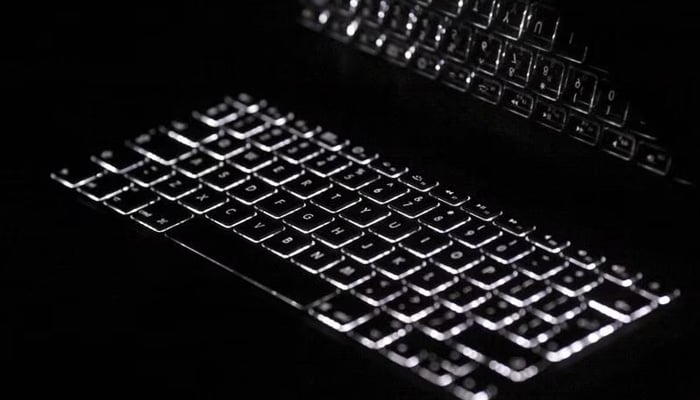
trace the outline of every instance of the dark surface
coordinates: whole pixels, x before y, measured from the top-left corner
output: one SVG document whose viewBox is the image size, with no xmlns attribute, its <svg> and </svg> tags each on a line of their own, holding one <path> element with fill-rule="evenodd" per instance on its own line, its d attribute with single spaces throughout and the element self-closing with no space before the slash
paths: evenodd
<svg viewBox="0 0 700 400">
<path fill-rule="evenodd" d="M 478 102 L 297 27 L 291 15 L 266 2 L 226 10 L 173 8 L 139 10 L 63 9 L 32 17 L 26 37 L 10 36 L 3 87 L 12 104 L 3 136 L 11 138 L 2 172 L 2 243 L 6 257 L 1 270 L 9 339 L 1 351 L 13 371 L 4 380 L 25 399 L 44 394 L 90 397 L 145 396 L 203 398 L 249 398 L 248 390 L 260 390 L 265 397 L 310 398 L 430 398 L 418 379 L 408 379 L 387 361 L 381 362 L 301 318 L 289 307 L 192 254 L 109 213 L 92 211 L 48 178 L 49 171 L 115 143 L 237 91 L 250 91 L 360 143 L 369 144 L 495 205 L 516 212 L 583 245 L 588 245 L 618 260 L 678 283 L 683 291 L 682 301 L 638 325 L 603 351 L 577 358 L 570 368 L 555 368 L 499 398 L 664 398 L 694 399 L 700 396 L 696 382 L 699 277 L 696 260 L 697 194 L 557 135 L 536 128 Z"/>
</svg>

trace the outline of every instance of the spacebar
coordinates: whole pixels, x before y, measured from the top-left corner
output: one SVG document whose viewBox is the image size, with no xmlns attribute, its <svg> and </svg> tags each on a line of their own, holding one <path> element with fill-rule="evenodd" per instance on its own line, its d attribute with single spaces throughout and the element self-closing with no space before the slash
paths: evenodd
<svg viewBox="0 0 700 400">
<path fill-rule="evenodd" d="M 202 218 L 195 218 L 168 231 L 167 236 L 183 246 L 236 274 L 298 308 L 302 308 L 334 292 L 335 288 L 330 284 L 307 272 L 288 261 L 277 257 L 234 233 Z"/>
</svg>

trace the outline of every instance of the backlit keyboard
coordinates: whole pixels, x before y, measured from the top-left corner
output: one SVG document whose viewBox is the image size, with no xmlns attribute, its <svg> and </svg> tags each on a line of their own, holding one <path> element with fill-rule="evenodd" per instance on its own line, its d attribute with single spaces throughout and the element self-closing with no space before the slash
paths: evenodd
<svg viewBox="0 0 700 400">
<path fill-rule="evenodd" d="M 652 131 L 638 112 L 595 57 L 595 50 L 546 2 L 518 0 L 305 0 L 300 20 L 303 25 L 402 67 L 406 67 L 423 76 L 497 106 L 551 130 L 564 133 L 573 138 L 659 175 L 674 175 L 671 153 L 660 136 Z"/>
<path fill-rule="evenodd" d="M 105 149 L 82 161 L 57 170 L 50 177 L 86 198 L 167 237 L 245 279 L 338 332 L 462 399 L 485 399 L 496 395 L 495 378 L 521 382 L 541 372 L 549 365 L 565 359 L 675 299 L 679 291 L 545 230 L 474 199 L 457 187 L 393 162 L 366 148 L 244 93 L 200 112 L 194 112 L 189 120 L 172 122 L 127 140 L 123 147 Z"/>
</svg>

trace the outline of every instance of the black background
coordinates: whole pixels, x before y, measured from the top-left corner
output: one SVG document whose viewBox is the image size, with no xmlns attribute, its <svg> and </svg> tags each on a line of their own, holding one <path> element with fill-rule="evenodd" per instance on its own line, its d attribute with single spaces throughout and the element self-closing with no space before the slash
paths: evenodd
<svg viewBox="0 0 700 400">
<path fill-rule="evenodd" d="M 696 193 L 671 184 L 565 138 L 545 132 L 461 95 L 296 27 L 293 2 L 278 4 L 260 1 L 213 7 L 189 6 L 123 8 L 90 6 L 7 12 L 3 35 L 4 161 L 2 172 L 2 241 L 7 260 L 2 263 L 2 291 L 7 314 L 3 355 L 12 372 L 6 376 L 8 398 L 30 398 L 42 394 L 88 397 L 145 396 L 203 398 L 251 398 L 246 390 L 263 391 L 261 396 L 299 398 L 406 398 L 432 395 L 396 370 L 358 353 L 355 346 L 336 343 L 331 334 L 299 322 L 299 316 L 218 269 L 156 237 L 115 220 L 110 214 L 90 211 L 47 177 L 68 160 L 80 158 L 240 90 L 257 94 L 418 168 L 422 168 L 486 201 L 525 216 L 622 261 L 681 283 L 684 301 L 608 347 L 606 352 L 582 358 L 569 369 L 556 368 L 520 389 L 536 398 L 697 398 L 693 377 L 698 351 L 692 339 L 697 336 Z"/>
</svg>

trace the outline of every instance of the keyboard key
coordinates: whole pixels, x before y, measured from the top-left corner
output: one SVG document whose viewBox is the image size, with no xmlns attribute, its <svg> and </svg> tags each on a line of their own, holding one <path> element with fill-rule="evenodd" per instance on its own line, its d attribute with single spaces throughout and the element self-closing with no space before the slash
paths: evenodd
<svg viewBox="0 0 700 400">
<path fill-rule="evenodd" d="M 454 207 L 457 207 L 468 201 L 470 197 L 468 195 L 457 192 L 447 187 L 439 186 L 430 191 L 430 195 L 434 197 L 442 202 Z"/>
<path fill-rule="evenodd" d="M 296 137 L 286 130 L 280 127 L 275 126 L 257 135 L 252 138 L 252 143 L 264 151 L 273 151 L 293 141 Z"/>
<path fill-rule="evenodd" d="M 642 278 L 642 274 L 639 272 L 630 270 L 627 266 L 616 264 L 604 264 L 600 266 L 599 270 L 606 279 L 624 287 L 629 287 Z"/>
<path fill-rule="evenodd" d="M 566 257 L 566 259 L 580 267 L 590 270 L 594 269 L 606 261 L 605 257 L 588 251 L 588 250 L 576 246 L 568 247 L 561 253 Z"/>
<path fill-rule="evenodd" d="M 385 313 L 380 313 L 361 325 L 352 330 L 352 335 L 361 343 L 371 349 L 380 349 L 395 341 L 406 334 L 407 330 L 404 324 L 389 315 Z"/>
<path fill-rule="evenodd" d="M 448 28 L 443 43 L 443 51 L 447 57 L 459 63 L 465 63 L 467 60 L 467 56 L 470 50 L 472 38 L 472 29 L 464 24 L 454 24 L 453 26 Z"/>
<path fill-rule="evenodd" d="M 415 218 L 431 210 L 440 204 L 433 198 L 427 194 L 418 192 L 411 191 L 405 195 L 393 201 L 389 204 L 390 208 L 410 218 Z"/>
<path fill-rule="evenodd" d="M 336 220 L 322 227 L 314 232 L 313 236 L 317 239 L 334 248 L 342 247 L 355 240 L 362 235 L 362 231 L 346 221 Z"/>
<path fill-rule="evenodd" d="M 379 175 L 368 167 L 364 166 L 352 166 L 335 175 L 331 178 L 334 182 L 350 190 L 356 190 L 371 183 L 379 178 Z"/>
<path fill-rule="evenodd" d="M 492 297 L 491 293 L 469 283 L 465 280 L 460 280 L 454 285 L 442 292 L 438 294 L 441 303 L 455 312 L 462 313 L 472 309 L 478 306 Z"/>
<path fill-rule="evenodd" d="M 309 199 L 331 187 L 331 183 L 313 174 L 304 174 L 292 181 L 284 184 L 284 188 L 291 193 L 302 199 Z"/>
<path fill-rule="evenodd" d="M 197 120 L 189 120 L 187 121 L 173 121 L 166 127 L 169 136 L 190 147 L 195 147 L 202 143 L 214 140 L 218 137 L 220 130 L 216 127 L 211 127 Z"/>
<path fill-rule="evenodd" d="M 503 235 L 490 242 L 483 247 L 484 252 L 491 257 L 501 263 L 505 264 L 509 264 L 520 259 L 534 251 L 534 247 L 528 242 L 515 236 L 507 235 Z"/>
<path fill-rule="evenodd" d="M 505 47 L 503 60 L 502 61 L 501 74 L 512 84 L 522 87 L 526 86 L 529 81 L 532 66 L 534 58 L 532 50 L 527 49 L 508 42 Z"/>
<path fill-rule="evenodd" d="M 589 119 L 587 119 L 576 113 L 570 113 L 569 116 L 566 130 L 569 135 L 578 140 L 593 146 L 598 143 L 601 129 L 599 124 Z"/>
<path fill-rule="evenodd" d="M 502 232 L 491 224 L 478 220 L 472 219 L 450 233 L 450 237 L 471 248 L 478 248 L 494 240 L 503 234 Z"/>
<path fill-rule="evenodd" d="M 448 339 L 466 329 L 472 323 L 464 314 L 458 313 L 444 307 L 439 307 L 423 319 L 420 323 L 421 330 L 435 339 L 441 341 Z"/>
<path fill-rule="evenodd" d="M 91 157 L 92 160 L 107 170 L 114 173 L 122 173 L 141 165 L 144 161 L 144 157 L 130 149 L 126 148 L 119 148 L 115 150 L 110 149 L 104 150 Z"/>
<path fill-rule="evenodd" d="M 225 195 L 206 187 L 203 187 L 195 191 L 180 199 L 179 202 L 192 211 L 198 214 L 203 214 L 223 204 L 227 199 Z"/>
<path fill-rule="evenodd" d="M 533 279 L 524 275 L 520 274 L 500 286 L 498 290 L 499 295 L 506 300 L 517 307 L 526 307 L 535 302 L 543 298 L 550 290 L 550 288 L 542 282 Z"/>
<path fill-rule="evenodd" d="M 670 287 L 666 284 L 658 280 L 649 278 L 645 276 L 635 283 L 635 288 L 639 293 L 648 298 L 657 302 L 662 305 L 667 304 L 680 295 L 680 290 L 676 288 Z"/>
<path fill-rule="evenodd" d="M 438 182 L 430 178 L 419 172 L 409 171 L 408 173 L 404 174 L 399 177 L 399 181 L 405 184 L 418 191 L 423 192 L 429 191 L 438 185 Z"/>
<path fill-rule="evenodd" d="M 373 263 L 383 274 L 395 280 L 401 279 L 413 273 L 423 267 L 424 264 L 422 260 L 409 253 L 401 249 L 399 249 Z"/>
<path fill-rule="evenodd" d="M 165 201 L 158 201 L 131 214 L 131 218 L 149 228 L 157 232 L 164 232 L 186 221 L 192 217 L 192 214 L 182 207 L 174 203 Z"/>
<path fill-rule="evenodd" d="M 321 127 L 316 125 L 311 124 L 307 121 L 302 119 L 297 118 L 287 124 L 287 128 L 294 134 L 299 137 L 304 138 L 308 138 L 313 136 L 316 134 L 321 132 Z"/>
<path fill-rule="evenodd" d="M 510 379 L 517 382 L 523 381 L 537 374 L 542 366 L 542 357 L 528 349 L 523 348 L 504 337 L 474 325 L 453 338 L 456 347 L 466 356 L 489 361 L 488 364 L 493 370 Z"/>
<path fill-rule="evenodd" d="M 181 174 L 177 173 L 164 181 L 158 183 L 153 186 L 153 190 L 154 190 L 167 199 L 172 200 L 176 200 L 197 190 L 200 186 L 199 182 L 197 180 L 186 177 Z"/>
<path fill-rule="evenodd" d="M 277 155 L 294 164 L 298 164 L 306 161 L 318 155 L 323 151 L 319 146 L 307 140 L 296 140 L 277 150 Z"/>
<path fill-rule="evenodd" d="M 546 341 L 554 335 L 559 329 L 558 327 L 545 321 L 531 313 L 527 313 L 514 323 L 505 328 L 507 336 L 513 341 L 519 345 L 526 348 L 532 348 Z"/>
<path fill-rule="evenodd" d="M 393 246 L 376 236 L 371 234 L 366 234 L 344 247 L 344 253 L 363 264 L 371 263 L 389 253 L 393 250 Z"/>
<path fill-rule="evenodd" d="M 487 260 L 466 271 L 464 275 L 471 283 L 480 287 L 485 290 L 491 290 L 500 286 L 514 278 L 518 274 L 511 267 L 489 260 Z"/>
<path fill-rule="evenodd" d="M 250 95 L 246 93 L 240 93 L 235 96 L 231 97 L 226 97 L 224 102 L 231 104 L 236 108 L 243 112 L 250 113 L 257 113 L 260 108 L 265 106 L 267 103 L 266 101 L 261 99 L 257 99 Z"/>
<path fill-rule="evenodd" d="M 427 266 L 405 278 L 407 285 L 424 296 L 431 296 L 445 289 L 454 284 L 458 280 L 453 275 L 433 265 L 427 265 Z"/>
<path fill-rule="evenodd" d="M 528 276 L 534 279 L 541 280 L 549 278 L 563 269 L 568 267 L 569 263 L 564 258 L 539 250 L 535 250 L 535 251 L 519 260 L 515 264 L 519 271 Z"/>
<path fill-rule="evenodd" d="M 343 260 L 323 272 L 324 277 L 341 290 L 348 290 L 370 279 L 374 272 L 371 267 L 356 262 L 351 260 Z"/>
<path fill-rule="evenodd" d="M 145 163 L 145 164 L 130 171 L 125 175 L 141 186 L 146 187 L 166 179 L 174 172 L 169 168 L 163 166 L 156 163 Z"/>
<path fill-rule="evenodd" d="M 395 243 L 420 230 L 418 224 L 397 214 L 393 214 L 388 217 L 371 226 L 369 230 L 386 240 L 390 242 Z"/>
<path fill-rule="evenodd" d="M 354 193 L 345 189 L 338 187 L 333 187 L 316 196 L 311 201 L 313 203 L 326 210 L 333 213 L 336 213 L 343 210 L 360 201 L 360 197 Z"/>
<path fill-rule="evenodd" d="M 566 85 L 564 91 L 564 100 L 573 107 L 585 113 L 589 112 L 593 106 L 597 87 L 598 80 L 597 76 L 589 72 L 570 66 Z"/>
<path fill-rule="evenodd" d="M 360 190 L 360 194 L 361 194 L 378 203 L 385 204 L 407 193 L 408 193 L 408 188 L 398 182 L 384 178 L 379 179 Z"/>
<path fill-rule="evenodd" d="M 549 252 L 554 253 L 559 253 L 564 249 L 570 246 L 571 243 L 568 241 L 546 232 L 540 229 L 529 234 L 527 239 L 539 247 Z"/>
<path fill-rule="evenodd" d="M 398 166 L 390 161 L 383 159 L 378 159 L 370 162 L 370 167 L 385 176 L 391 178 L 396 178 L 400 176 L 406 172 L 407 168 L 402 166 Z"/>
<path fill-rule="evenodd" d="M 277 255 L 283 258 L 288 258 L 304 250 L 313 244 L 311 238 L 296 231 L 289 229 L 268 239 L 263 242 L 263 246 Z"/>
<path fill-rule="evenodd" d="M 314 136 L 313 141 L 315 142 L 324 148 L 331 151 L 337 151 L 349 144 L 349 140 L 340 138 L 337 134 L 329 131 L 324 132 Z"/>
<path fill-rule="evenodd" d="M 272 163 L 275 157 L 272 154 L 263 152 L 262 150 L 250 148 L 230 158 L 228 161 L 245 172 L 248 173 L 254 172 Z"/>
<path fill-rule="evenodd" d="M 309 233 L 331 222 L 333 218 L 329 213 L 313 205 L 308 205 L 288 215 L 285 219 L 284 222 L 304 233 Z"/>
<path fill-rule="evenodd" d="M 227 133 L 238 139 L 246 139 L 262 132 L 269 127 L 270 123 L 263 120 L 256 115 L 245 115 L 228 124 L 224 125 L 224 128 Z"/>
<path fill-rule="evenodd" d="M 459 398 L 463 400 L 482 399 L 486 400 L 494 398 L 498 392 L 496 386 L 492 383 L 493 381 L 492 377 L 488 374 L 488 369 L 485 367 L 478 367 L 466 376 L 456 380 L 453 386 L 453 393 Z"/>
<path fill-rule="evenodd" d="M 346 209 L 340 213 L 341 217 L 351 222 L 360 227 L 365 228 L 387 217 L 390 213 L 387 209 L 371 202 L 363 201 L 365 202 L 360 202 Z"/>
<path fill-rule="evenodd" d="M 600 283 L 602 279 L 596 273 L 579 268 L 567 268 L 550 278 L 551 284 L 559 291 L 571 297 L 579 296 L 589 291 Z"/>
<path fill-rule="evenodd" d="M 225 191 L 245 181 L 248 176 L 239 170 L 229 165 L 225 165 L 203 176 L 202 181 L 211 187 L 219 191 Z"/>
<path fill-rule="evenodd" d="M 265 216 L 257 215 L 235 226 L 234 230 L 247 239 L 255 243 L 258 243 L 282 231 L 285 227 L 280 222 Z"/>
<path fill-rule="evenodd" d="M 346 332 L 363 323 L 371 318 L 373 313 L 373 308 L 355 297 L 347 293 L 342 293 L 334 297 L 321 303 L 310 310 L 313 315 L 322 322 L 335 329 L 342 332 Z"/>
<path fill-rule="evenodd" d="M 558 324 L 572 318 L 586 307 L 576 298 L 569 297 L 556 291 L 552 291 L 533 305 L 533 312 L 541 318 L 552 324 Z"/>
<path fill-rule="evenodd" d="M 423 229 L 406 238 L 401 241 L 401 246 L 415 255 L 422 258 L 428 258 L 452 244 L 451 240 L 445 236 L 436 233 L 429 230 Z"/>
<path fill-rule="evenodd" d="M 363 146 L 353 145 L 355 146 L 349 146 L 342 150 L 341 149 L 341 154 L 353 161 L 360 164 L 365 165 L 369 164 L 373 160 L 377 157 L 377 153 L 372 151 L 368 149 Z"/>
<path fill-rule="evenodd" d="M 464 246 L 460 244 L 453 244 L 432 257 L 431 261 L 448 272 L 454 274 L 458 274 L 467 270 L 477 265 L 484 260 L 484 256 L 478 251 Z"/>
<path fill-rule="evenodd" d="M 224 101 L 217 104 L 202 111 L 194 111 L 192 114 L 194 118 L 212 127 L 219 127 L 236 119 L 240 116 L 240 111 L 232 105 Z"/>
<path fill-rule="evenodd" d="M 633 158 L 637 145 L 637 141 L 635 137 L 613 129 L 603 128 L 600 143 L 602 149 L 609 153 L 625 160 L 629 160 Z"/>
<path fill-rule="evenodd" d="M 234 200 L 231 200 L 221 206 L 207 213 L 206 217 L 210 219 L 225 228 L 230 228 L 246 220 L 251 218 L 255 215 L 255 211 L 250 207 L 238 202 Z"/>
<path fill-rule="evenodd" d="M 154 131 L 138 136 L 132 141 L 127 142 L 127 145 L 138 152 L 159 163 L 167 165 L 173 165 L 179 160 L 185 158 L 194 151 L 190 147 L 171 138 L 165 134 L 157 133 Z"/>
<path fill-rule="evenodd" d="M 102 168 L 95 164 L 90 162 L 84 162 L 75 166 L 65 167 L 55 172 L 51 173 L 51 178 L 70 188 L 75 188 L 101 175 L 103 172 Z"/>
<path fill-rule="evenodd" d="M 522 237 L 535 230 L 535 226 L 521 220 L 513 217 L 509 217 L 505 215 L 502 215 L 494 219 L 494 224 L 514 235 Z"/>
<path fill-rule="evenodd" d="M 130 182 L 120 175 L 107 173 L 80 186 L 79 191 L 94 201 L 103 201 L 125 190 L 130 186 Z"/>
<path fill-rule="evenodd" d="M 448 232 L 467 222 L 470 218 L 469 215 L 457 209 L 446 206 L 441 206 L 423 215 L 419 219 L 420 222 L 438 232 L 443 233 Z"/>
<path fill-rule="evenodd" d="M 528 2 L 517 0 L 512 0 L 501 3 L 495 16 L 494 17 L 494 22 L 496 31 L 501 34 L 515 40 L 519 39 L 524 29 L 528 7 Z"/>
<path fill-rule="evenodd" d="M 495 74 L 501 58 L 501 54 L 503 46 L 503 41 L 497 37 L 489 35 L 485 33 L 477 32 L 474 36 L 470 57 L 470 62 L 481 71 L 491 75 Z"/>
<path fill-rule="evenodd" d="M 465 19 L 482 28 L 487 28 L 491 23 L 497 8 L 497 4 L 495 0 L 476 0 L 471 4 L 465 8 L 466 15 Z"/>
<path fill-rule="evenodd" d="M 629 323 L 651 312 L 655 306 L 654 302 L 643 296 L 634 292 L 627 288 L 622 287 L 610 282 L 603 282 L 590 291 L 586 296 L 590 307 L 608 316 L 624 323 Z"/>
<path fill-rule="evenodd" d="M 350 161 L 338 154 L 334 153 L 322 153 L 314 158 L 305 162 L 304 165 L 310 171 L 322 177 L 327 177 L 337 173 L 347 168 L 351 165 Z"/>
<path fill-rule="evenodd" d="M 353 289 L 354 293 L 363 300 L 372 305 L 378 307 L 395 298 L 403 292 L 403 285 L 399 282 L 383 276 L 381 275 L 376 275 Z"/>
<path fill-rule="evenodd" d="M 509 325 L 519 318 L 523 314 L 524 310 L 520 309 L 501 299 L 496 297 L 492 297 L 473 309 L 471 311 L 477 322 L 489 330 L 497 330 Z M 495 336 L 497 335 L 491 334 L 489 336 Z"/>
<path fill-rule="evenodd" d="M 542 125 L 557 131 L 562 131 L 565 126 L 567 115 L 566 109 L 538 98 L 536 102 L 533 114 L 533 120 Z"/>
<path fill-rule="evenodd" d="M 559 22 L 559 16 L 556 10 L 542 3 L 535 3 L 530 6 L 528 18 L 528 23 L 525 29 L 525 40 L 529 43 L 543 50 L 550 50 L 554 40 Z"/>
<path fill-rule="evenodd" d="M 412 290 L 408 290 L 393 300 L 386 304 L 387 311 L 395 317 L 405 323 L 412 323 L 418 321 L 430 313 L 436 308 L 436 304 L 432 298 L 423 296 Z"/>
<path fill-rule="evenodd" d="M 250 178 L 250 179 L 236 186 L 228 191 L 227 193 L 235 198 L 245 204 L 252 204 L 275 193 L 275 188 L 257 178 Z"/>
<path fill-rule="evenodd" d="M 105 202 L 106 205 L 118 212 L 125 215 L 129 214 L 148 205 L 153 203 L 158 200 L 158 196 L 151 191 L 147 189 L 134 186 L 112 197 Z"/>
<path fill-rule="evenodd" d="M 288 121 L 294 119 L 294 113 L 290 112 L 284 111 L 275 106 L 263 105 L 259 112 L 260 118 L 272 124 L 277 125 L 282 125 Z"/>
<path fill-rule="evenodd" d="M 462 209 L 479 218 L 486 221 L 491 221 L 503 213 L 499 210 L 491 208 L 482 203 L 472 200 L 462 205 Z"/>
<path fill-rule="evenodd" d="M 202 150 L 211 156 L 218 160 L 224 160 L 230 158 L 230 157 L 243 151 L 248 147 L 245 141 L 226 136 L 225 136 L 208 143 L 207 143 L 202 146 Z"/>
<path fill-rule="evenodd" d="M 412 330 L 401 338 L 386 346 L 386 353 L 387 357 L 396 363 L 405 367 L 410 368 L 415 367 L 422 360 L 426 358 L 431 354 L 430 350 L 434 347 L 437 342 L 418 330 Z"/>
<path fill-rule="evenodd" d="M 314 274 L 321 272 L 340 262 L 343 258 L 340 253 L 326 246 L 318 244 L 315 244 L 293 257 L 293 261 L 306 270 Z"/>
<path fill-rule="evenodd" d="M 629 103 L 623 92 L 619 90 L 608 80 L 601 80 L 598 91 L 597 103 L 595 111 L 598 117 L 617 126 L 622 126 L 628 118 L 629 108 Z"/>
<path fill-rule="evenodd" d="M 539 55 L 536 60 L 535 67 L 533 71 L 532 82 L 533 87 L 542 95 L 553 100 L 557 100 L 562 90 L 562 86 L 565 72 L 565 67 L 563 63 L 553 58 L 543 55 Z"/>
<path fill-rule="evenodd" d="M 288 193 L 284 192 L 277 192 L 256 203 L 255 207 L 259 210 L 272 217 L 277 219 L 282 218 L 301 208 L 304 204 L 303 201 Z"/>
<path fill-rule="evenodd" d="M 533 111 L 535 100 L 533 96 L 506 86 L 503 93 L 503 107 L 516 114 L 524 117 L 529 118 Z"/>
<path fill-rule="evenodd" d="M 542 345 L 543 353 L 548 360 L 554 362 L 558 362 L 567 358 L 573 354 L 580 351 L 592 343 L 597 341 L 613 332 L 617 327 L 616 321 L 594 310 L 589 308 L 571 319 L 563 328 L 562 330 Z"/>
<path fill-rule="evenodd" d="M 276 186 L 284 184 L 298 177 L 302 174 L 302 169 L 299 167 L 291 164 L 287 162 L 278 160 L 257 171 L 256 175 L 271 185 Z"/>
</svg>

